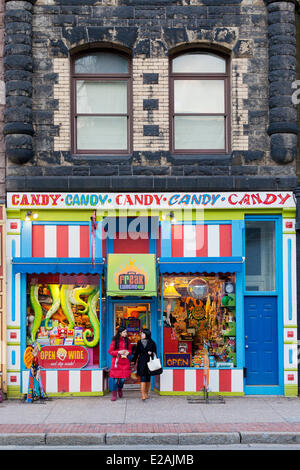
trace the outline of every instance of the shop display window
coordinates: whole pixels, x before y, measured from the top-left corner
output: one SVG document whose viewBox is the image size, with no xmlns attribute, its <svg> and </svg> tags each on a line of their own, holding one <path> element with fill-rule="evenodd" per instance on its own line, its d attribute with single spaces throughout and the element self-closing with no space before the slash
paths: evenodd
<svg viewBox="0 0 300 470">
<path fill-rule="evenodd" d="M 246 291 L 276 291 L 276 262 L 275 221 L 255 221 L 245 220 L 245 250 L 246 260 L 245 264 L 246 282 Z"/>
<path fill-rule="evenodd" d="M 236 321 L 235 274 L 226 274 L 220 273 L 212 275 L 200 274 L 182 276 L 167 275 L 163 276 L 163 317 L 164 367 L 192 367 L 199 368 L 204 367 L 206 357 L 209 361 L 209 367 L 236 367 Z"/>
<path fill-rule="evenodd" d="M 27 345 L 38 342 L 41 347 L 81 346 L 88 348 L 89 354 L 87 362 L 91 365 L 97 364 L 99 360 L 99 341 L 100 335 L 99 312 L 99 299 L 100 291 L 99 286 L 100 280 L 99 275 L 71 275 L 51 274 L 27 275 Z"/>
</svg>

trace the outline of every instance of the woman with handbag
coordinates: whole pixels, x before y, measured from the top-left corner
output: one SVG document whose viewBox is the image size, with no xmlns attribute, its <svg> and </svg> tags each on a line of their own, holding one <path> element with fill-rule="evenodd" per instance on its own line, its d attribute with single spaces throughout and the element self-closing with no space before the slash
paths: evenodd
<svg viewBox="0 0 300 470">
<path fill-rule="evenodd" d="M 132 362 L 137 363 L 137 375 L 140 376 L 141 384 L 140 382 L 141 393 L 141 397 L 143 401 L 149 398 L 149 394 L 151 379 L 150 371 L 148 367 L 148 363 L 154 353 L 156 355 L 157 348 L 155 343 L 152 339 L 150 330 L 144 328 L 141 332 L 141 338 L 138 342 L 136 348 L 132 361 Z"/>
<path fill-rule="evenodd" d="M 111 366 L 110 371 L 110 376 L 113 380 L 112 392 L 112 396 L 111 400 L 116 401 L 118 393 L 119 398 L 122 398 L 123 394 L 123 388 L 125 381 L 125 379 L 130 377 L 131 373 L 130 364 L 128 357 L 132 353 L 132 348 L 127 336 L 127 330 L 123 327 L 119 327 L 116 334 L 113 339 L 111 343 L 108 351 L 112 358 Z"/>
</svg>

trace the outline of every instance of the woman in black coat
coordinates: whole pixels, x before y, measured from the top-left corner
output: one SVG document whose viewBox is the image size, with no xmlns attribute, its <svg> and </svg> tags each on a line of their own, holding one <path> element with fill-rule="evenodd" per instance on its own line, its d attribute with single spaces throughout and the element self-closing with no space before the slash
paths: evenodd
<svg viewBox="0 0 300 470">
<path fill-rule="evenodd" d="M 156 343 L 152 339 L 150 330 L 144 328 L 141 333 L 141 340 L 138 341 L 135 352 L 133 357 L 132 362 L 137 363 L 137 375 L 140 376 L 141 384 L 140 382 L 141 390 L 141 395 L 143 401 L 149 398 L 150 383 L 151 379 L 150 372 L 147 365 L 153 353 L 157 353 Z"/>
</svg>

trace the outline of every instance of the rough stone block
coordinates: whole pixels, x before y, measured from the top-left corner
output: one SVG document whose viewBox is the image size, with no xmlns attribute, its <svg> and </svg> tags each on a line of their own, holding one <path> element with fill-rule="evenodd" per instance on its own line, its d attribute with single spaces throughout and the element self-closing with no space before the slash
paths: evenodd
<svg viewBox="0 0 300 470">
<path fill-rule="evenodd" d="M 174 433 L 147 433 L 143 434 L 139 433 L 106 433 L 106 443 L 108 446 L 113 445 L 174 445 L 178 445 L 178 435 Z"/>
<path fill-rule="evenodd" d="M 143 135 L 146 136 L 159 136 L 159 126 L 157 125 L 144 125 L 143 128 Z"/>
<path fill-rule="evenodd" d="M 221 445 L 236 444 L 240 444 L 240 436 L 238 432 L 223 432 L 225 433 L 218 432 L 212 433 L 214 432 L 208 433 L 204 432 L 202 433 L 185 433 L 179 434 L 179 445 Z"/>
<path fill-rule="evenodd" d="M 25 446 L 34 446 L 45 445 L 45 434 L 43 433 L 13 433 L 9 434 L 0 434 L 0 445 Z"/>
<path fill-rule="evenodd" d="M 105 433 L 47 433 L 45 437 L 46 445 L 57 446 L 73 446 L 102 445 L 105 443 Z"/>
</svg>

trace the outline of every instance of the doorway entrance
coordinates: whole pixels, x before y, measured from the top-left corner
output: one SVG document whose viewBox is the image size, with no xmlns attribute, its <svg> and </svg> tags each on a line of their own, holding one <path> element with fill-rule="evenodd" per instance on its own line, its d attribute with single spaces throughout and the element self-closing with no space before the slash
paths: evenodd
<svg viewBox="0 0 300 470">
<path fill-rule="evenodd" d="M 121 303 L 114 303 L 113 308 L 113 335 L 117 334 L 116 333 L 119 326 L 126 327 L 128 334 L 128 338 L 131 344 L 133 354 L 135 351 L 136 345 L 140 338 L 140 330 L 143 328 L 150 328 L 150 303 L 144 302 L 138 302 L 134 303 L 125 301 Z M 139 387 L 140 379 L 135 373 L 135 367 L 133 364 L 132 369 L 131 377 L 125 381 L 126 388 L 134 388 Z"/>
<path fill-rule="evenodd" d="M 245 344 L 246 348 L 245 363 L 247 371 L 246 380 L 246 385 L 278 385 L 278 336 L 277 313 L 277 298 L 272 296 L 250 296 L 245 298 Z"/>
</svg>

